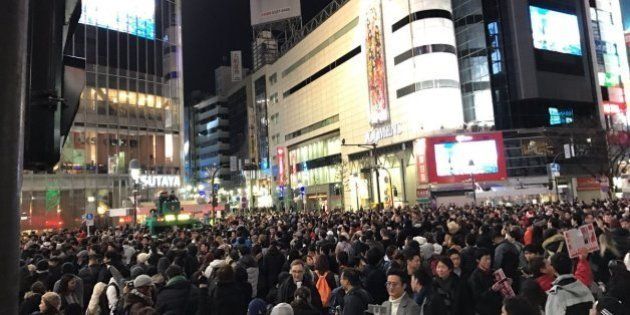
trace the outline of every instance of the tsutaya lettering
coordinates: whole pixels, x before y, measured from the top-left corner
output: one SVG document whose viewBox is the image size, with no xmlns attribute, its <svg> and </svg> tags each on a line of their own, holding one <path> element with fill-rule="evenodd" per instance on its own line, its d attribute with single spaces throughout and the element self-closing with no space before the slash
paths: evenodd
<svg viewBox="0 0 630 315">
<path fill-rule="evenodd" d="M 402 128 L 401 124 L 395 124 L 393 125 L 386 125 L 375 128 L 371 130 L 366 134 L 365 139 L 365 143 L 376 143 L 381 140 L 387 138 L 402 134 Z"/>
<path fill-rule="evenodd" d="M 132 179 L 137 183 L 138 183 L 144 187 L 154 188 L 163 187 L 180 187 L 181 184 L 179 176 L 167 175 L 141 175 Z"/>
</svg>

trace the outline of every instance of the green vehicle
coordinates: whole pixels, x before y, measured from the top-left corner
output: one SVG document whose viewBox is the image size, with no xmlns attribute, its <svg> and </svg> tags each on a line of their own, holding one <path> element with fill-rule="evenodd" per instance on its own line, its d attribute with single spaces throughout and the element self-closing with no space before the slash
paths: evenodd
<svg viewBox="0 0 630 315">
<path fill-rule="evenodd" d="M 150 216 L 148 216 L 145 223 L 152 235 L 154 235 L 163 231 L 172 229 L 176 227 L 179 228 L 195 228 L 201 225 L 199 221 L 193 218 L 191 214 L 181 212 L 181 204 L 178 198 L 172 193 L 169 195 L 167 191 L 162 191 L 156 203 L 156 209 L 152 209 Z"/>
</svg>

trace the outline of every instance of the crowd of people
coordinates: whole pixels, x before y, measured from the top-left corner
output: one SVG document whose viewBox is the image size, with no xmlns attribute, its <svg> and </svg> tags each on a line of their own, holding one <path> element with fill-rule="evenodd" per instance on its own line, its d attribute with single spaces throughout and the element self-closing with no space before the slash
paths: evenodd
<svg viewBox="0 0 630 315">
<path fill-rule="evenodd" d="M 321 213 L 289 213 L 261 210 L 245 215 L 228 216 L 211 226 L 193 230 L 179 229 L 151 235 L 144 228 L 118 227 L 96 230 L 89 236 L 84 229 L 25 233 L 22 237 L 19 298 L 20 314 L 228 314 L 232 315 L 343 314 L 442 315 L 601 314 L 605 315 L 630 314 L 630 200 L 616 200 L 510 206 L 441 206 L 437 208 L 417 207 L 353 212 L 334 210 Z M 592 223 L 600 249 L 593 251 L 582 250 L 577 257 L 570 258 L 563 231 Z"/>
</svg>

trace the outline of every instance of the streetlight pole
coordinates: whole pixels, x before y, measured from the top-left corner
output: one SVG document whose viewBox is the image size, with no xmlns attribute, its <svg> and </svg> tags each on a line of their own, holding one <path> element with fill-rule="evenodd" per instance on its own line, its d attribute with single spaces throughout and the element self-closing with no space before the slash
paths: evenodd
<svg viewBox="0 0 630 315">
<path fill-rule="evenodd" d="M 373 157 L 374 163 L 373 169 L 374 169 L 376 180 L 376 185 L 377 193 L 376 191 L 377 199 L 377 207 L 380 211 L 382 205 L 381 204 L 380 187 L 380 183 L 378 165 L 378 157 L 376 149 L 377 145 L 376 143 L 368 144 L 347 144 L 345 143 L 345 139 L 342 139 L 342 146 L 353 146 L 370 149 Z"/>
<path fill-rule="evenodd" d="M 214 168 L 214 169 L 211 176 L 211 217 L 214 224 L 215 212 L 216 200 L 215 179 L 216 175 L 218 172 L 220 168 L 215 163 Z"/>
<path fill-rule="evenodd" d="M 470 170 L 470 174 L 472 186 L 473 198 L 473 203 L 475 206 L 477 201 L 476 198 L 476 186 L 474 176 L 474 168 L 475 164 L 473 160 L 471 159 L 469 162 Z"/>
</svg>

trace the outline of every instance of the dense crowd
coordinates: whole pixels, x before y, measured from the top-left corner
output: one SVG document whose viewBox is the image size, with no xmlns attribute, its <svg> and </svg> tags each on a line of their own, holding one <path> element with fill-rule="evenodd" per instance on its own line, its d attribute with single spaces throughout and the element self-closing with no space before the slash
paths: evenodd
<svg viewBox="0 0 630 315">
<path fill-rule="evenodd" d="M 396 315 L 541 314 L 629 314 L 630 298 L 630 200 L 583 203 L 545 204 L 513 206 L 481 206 L 393 209 L 378 211 L 345 212 L 336 210 L 320 213 L 285 213 L 262 210 L 243 216 L 229 216 L 211 226 L 196 230 L 173 230 L 151 236 L 145 228 L 122 227 L 97 230 L 90 237 L 83 229 L 24 234 L 22 240 L 19 298 L 20 314 L 228 314 L 232 315 L 289 314 L 392 314 Z M 593 223 L 599 243 L 599 251 L 581 251 L 577 257 L 570 258 L 562 231 Z"/>
</svg>

